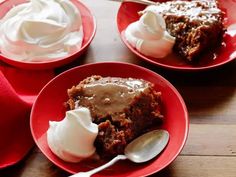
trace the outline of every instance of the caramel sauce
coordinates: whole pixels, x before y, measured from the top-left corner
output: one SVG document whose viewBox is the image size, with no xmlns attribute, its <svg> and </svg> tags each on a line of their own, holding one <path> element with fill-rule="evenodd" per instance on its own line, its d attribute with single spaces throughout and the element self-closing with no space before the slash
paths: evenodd
<svg viewBox="0 0 236 177">
<path fill-rule="evenodd" d="M 93 81 L 93 83 L 88 83 L 84 85 L 83 90 L 83 94 L 78 97 L 77 106 L 89 106 L 92 111 L 93 112 L 101 116 L 106 116 L 106 115 L 120 112 L 124 112 L 122 111 L 129 106 L 135 96 L 139 95 L 142 92 L 146 92 L 144 91 L 149 89 L 149 83 L 143 80 L 128 78 L 129 79 L 124 79 L 113 77 L 106 77 L 101 79 Z"/>
</svg>

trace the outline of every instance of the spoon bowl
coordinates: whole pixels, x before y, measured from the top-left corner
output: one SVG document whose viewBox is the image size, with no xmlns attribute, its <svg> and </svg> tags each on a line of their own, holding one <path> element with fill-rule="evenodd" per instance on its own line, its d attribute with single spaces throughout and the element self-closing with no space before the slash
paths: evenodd
<svg viewBox="0 0 236 177">
<path fill-rule="evenodd" d="M 94 169 L 87 172 L 80 172 L 76 174 L 69 176 L 70 177 L 89 177 L 94 174 L 112 165 L 116 162 L 120 160 L 124 160 L 128 159 L 133 162 L 137 163 L 141 163 L 146 162 L 152 159 L 158 155 L 166 146 L 169 140 L 169 133 L 165 130 L 154 130 L 152 131 L 144 134 L 140 136 L 131 142 L 127 145 L 124 151 L 124 155 L 119 155 L 113 158 L 112 160 L 105 164 L 99 167 Z"/>
<path fill-rule="evenodd" d="M 124 153 L 127 158 L 133 162 L 138 163 L 142 163 L 150 160 L 159 154 L 166 146 L 169 140 L 169 133 L 165 130 L 153 130 L 153 131 L 146 133 L 132 141 L 133 142 L 129 143 L 125 149 Z"/>
</svg>

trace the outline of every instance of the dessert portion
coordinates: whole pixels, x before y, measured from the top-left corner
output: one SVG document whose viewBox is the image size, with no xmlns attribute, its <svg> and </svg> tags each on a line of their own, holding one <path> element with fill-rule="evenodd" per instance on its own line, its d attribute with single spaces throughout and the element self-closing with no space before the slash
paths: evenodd
<svg viewBox="0 0 236 177">
<path fill-rule="evenodd" d="M 166 24 L 164 19 L 161 15 L 151 12 L 153 11 L 148 11 L 143 14 L 139 20 L 135 22 L 130 24 L 125 31 L 125 37 L 128 42 L 141 53 L 147 56 L 155 57 L 158 58 L 162 58 L 166 56 L 173 51 L 172 50 L 172 49 L 175 42 L 175 38 L 168 33 L 166 29 Z"/>
<path fill-rule="evenodd" d="M 155 5 L 148 6 L 142 13 L 143 14 L 150 11 L 163 16 L 164 20 L 165 19 L 167 31 L 176 38 L 174 50 L 181 55 L 181 56 L 189 61 L 195 61 L 199 55 L 217 45 L 220 43 L 225 30 L 223 24 L 223 13 L 218 7 L 217 0 L 202 0 L 182 1 L 178 0 L 176 1 L 170 1 L 162 3 Z"/>
<path fill-rule="evenodd" d="M 97 124 L 99 129 L 97 137 L 95 141 L 96 152 L 102 157 L 111 157 L 118 154 L 123 154 L 125 146 L 132 140 L 160 122 L 163 116 L 161 115 L 160 108 L 160 97 L 161 93 L 156 91 L 151 83 L 141 79 L 127 78 L 111 77 L 91 76 L 82 81 L 77 85 L 68 90 L 69 99 L 66 104 L 70 110 L 75 110 L 81 107 L 85 107 L 89 109 L 91 113 L 93 123 Z"/>
<path fill-rule="evenodd" d="M 98 132 L 98 128 L 97 124 L 92 123 L 92 119 L 88 108 L 81 107 L 77 109 L 71 110 L 66 112 L 66 116 L 63 120 L 58 122 L 56 121 L 49 121 L 49 128 L 47 132 L 47 138 L 48 144 L 53 153 L 57 155 L 57 156 L 65 161 L 70 162 L 78 162 L 91 156 L 95 153 L 96 149 L 94 146 L 94 141 L 97 136 Z"/>
<path fill-rule="evenodd" d="M 0 20 L 0 52 L 5 56 L 12 59 L 20 61 L 41 62 L 39 61 L 54 60 L 69 55 L 77 51 L 81 48 L 83 37 L 82 21 L 80 13 L 78 9 L 71 1 L 57 0 L 31 0 L 31 1 L 15 6 Z"/>
</svg>

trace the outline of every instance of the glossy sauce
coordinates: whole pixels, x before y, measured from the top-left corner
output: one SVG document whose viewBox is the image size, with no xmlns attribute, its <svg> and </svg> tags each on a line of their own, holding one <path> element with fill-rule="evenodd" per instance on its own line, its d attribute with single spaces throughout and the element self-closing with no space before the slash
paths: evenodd
<svg viewBox="0 0 236 177">
<path fill-rule="evenodd" d="M 121 112 L 132 102 L 134 97 L 138 95 L 142 92 L 144 92 L 149 89 L 148 88 L 150 83 L 147 82 L 142 80 L 127 78 L 129 79 L 124 79 L 113 77 L 106 77 L 101 79 L 93 81 L 93 83 L 89 83 L 84 85 L 83 92 L 82 96 L 79 96 L 76 106 L 85 106 L 89 105 L 93 112 L 102 116 L 106 116 L 107 114 L 118 113 L 116 112 Z M 92 104 L 92 109 L 91 107 Z"/>
</svg>

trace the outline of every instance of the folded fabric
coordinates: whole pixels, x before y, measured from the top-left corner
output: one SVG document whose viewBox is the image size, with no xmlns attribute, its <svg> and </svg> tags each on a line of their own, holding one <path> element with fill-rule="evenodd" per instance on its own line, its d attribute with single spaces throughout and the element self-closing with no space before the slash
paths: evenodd
<svg viewBox="0 0 236 177">
<path fill-rule="evenodd" d="M 46 83 L 54 77 L 54 73 L 52 70 L 42 71 L 31 71 L 23 70 L 7 66 L 0 66 L 0 169 L 14 164 L 21 160 L 28 152 L 32 147 L 34 145 L 30 130 L 29 122 L 30 112 L 32 105 L 36 98 L 39 92 Z"/>
</svg>

